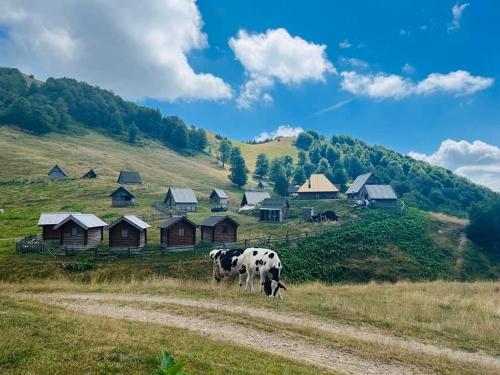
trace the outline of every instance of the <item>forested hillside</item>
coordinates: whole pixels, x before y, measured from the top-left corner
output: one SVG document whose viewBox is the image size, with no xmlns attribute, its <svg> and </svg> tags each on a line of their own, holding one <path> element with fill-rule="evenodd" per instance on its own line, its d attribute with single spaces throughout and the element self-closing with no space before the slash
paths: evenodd
<svg viewBox="0 0 500 375">
<path fill-rule="evenodd" d="M 137 105 L 127 101 L 107 90 L 68 78 L 49 78 L 45 83 L 22 74 L 19 70 L 11 68 L 0 68 L 0 123 L 15 125 L 28 132 L 40 135 L 52 132 L 73 133 L 79 125 L 102 132 L 110 136 L 136 144 L 141 134 L 150 137 L 176 149 L 201 151 L 208 145 L 205 130 L 187 126 L 181 119 L 175 116 L 163 117 L 159 110 Z"/>
</svg>

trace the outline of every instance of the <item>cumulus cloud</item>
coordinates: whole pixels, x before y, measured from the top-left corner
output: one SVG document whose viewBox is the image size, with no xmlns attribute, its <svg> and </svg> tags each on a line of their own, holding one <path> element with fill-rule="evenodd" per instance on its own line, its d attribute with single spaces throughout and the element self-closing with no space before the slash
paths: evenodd
<svg viewBox="0 0 500 375">
<path fill-rule="evenodd" d="M 279 137 L 297 137 L 299 133 L 305 131 L 300 127 L 293 127 L 289 125 L 280 125 L 276 130 L 269 132 L 261 132 L 258 136 L 254 137 L 254 141 L 258 142 L 262 142 L 269 139 L 275 139 Z"/>
<path fill-rule="evenodd" d="M 6 30 L 4 38 L 0 38 L 0 66 L 15 66 L 42 78 L 50 76 L 71 76 L 111 89 L 119 94 L 132 99 L 148 97 L 170 100 L 182 98 L 217 100 L 231 98 L 231 87 L 220 78 L 208 73 L 195 72 L 188 62 L 188 55 L 191 51 L 208 47 L 207 36 L 202 30 L 203 20 L 194 0 L 151 0 L 145 3 L 130 0 L 114 1 L 104 1 L 92 0 L 83 2 L 67 1 L 3 0 L 0 4 L 0 27 Z"/>
<path fill-rule="evenodd" d="M 341 73 L 341 88 L 346 91 L 356 95 L 380 99 L 388 99 L 386 98 L 400 99 L 412 95 L 426 95 L 439 92 L 453 94 L 458 96 L 465 95 L 470 95 L 482 90 L 484 90 L 492 86 L 494 82 L 493 78 L 477 76 L 473 76 L 467 71 L 458 70 L 447 74 L 433 73 L 429 75 L 422 81 L 416 82 L 398 75 L 381 73 L 373 74 L 363 74 L 351 71 Z"/>
<path fill-rule="evenodd" d="M 468 178 L 472 181 L 500 192 L 500 148 L 496 146 L 477 140 L 471 143 L 466 141 L 456 141 L 448 139 L 441 143 L 440 147 L 435 153 L 428 155 L 410 151 L 409 155 L 415 159 L 425 161 L 431 164 L 443 167 L 453 171 L 457 174 Z"/>
<path fill-rule="evenodd" d="M 327 73 L 336 71 L 328 59 L 325 52 L 326 46 L 308 42 L 297 36 L 293 37 L 283 28 L 268 30 L 264 33 L 256 34 L 251 34 L 244 30 L 240 30 L 237 36 L 229 39 L 229 46 L 233 51 L 237 60 L 242 64 L 248 77 L 247 81 L 242 85 L 240 94 L 236 101 L 240 108 L 250 108 L 253 103 L 271 98 L 268 92 L 277 82 L 287 85 L 297 85 L 307 81 L 316 82 L 323 82 Z"/>
<path fill-rule="evenodd" d="M 451 13 L 452 11 L 452 20 L 448 28 L 448 31 L 453 31 L 459 29 L 462 16 L 466 8 L 470 6 L 470 3 L 465 3 L 461 4 L 457 3 L 452 7 Z"/>
<path fill-rule="evenodd" d="M 415 69 L 411 64 L 407 63 L 405 63 L 402 68 L 402 71 L 406 74 L 411 74 L 415 73 Z"/>
<path fill-rule="evenodd" d="M 363 60 L 355 58 L 348 58 L 343 56 L 339 56 L 339 63 L 344 66 L 348 66 L 352 68 L 353 69 L 367 69 L 370 67 L 369 63 Z"/>
</svg>

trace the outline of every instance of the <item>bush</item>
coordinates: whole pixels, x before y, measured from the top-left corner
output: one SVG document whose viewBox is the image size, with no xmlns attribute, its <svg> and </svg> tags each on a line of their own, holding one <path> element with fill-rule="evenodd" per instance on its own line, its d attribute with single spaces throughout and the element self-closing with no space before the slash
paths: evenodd
<svg viewBox="0 0 500 375">
<path fill-rule="evenodd" d="M 159 375 L 187 375 L 183 370 L 185 365 L 181 363 L 175 361 L 173 357 L 169 352 L 163 351 L 160 358 L 160 364 L 158 370 L 156 374 Z"/>
</svg>

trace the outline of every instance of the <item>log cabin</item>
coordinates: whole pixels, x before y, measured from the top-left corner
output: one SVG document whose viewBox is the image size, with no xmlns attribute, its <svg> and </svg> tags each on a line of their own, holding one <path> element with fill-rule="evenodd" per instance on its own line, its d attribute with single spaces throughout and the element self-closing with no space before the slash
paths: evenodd
<svg viewBox="0 0 500 375">
<path fill-rule="evenodd" d="M 339 192 L 338 188 L 323 174 L 312 174 L 302 186 L 298 189 L 297 193 L 299 199 L 307 200 L 330 199 L 337 199 Z"/>
<path fill-rule="evenodd" d="M 84 179 L 95 179 L 97 176 L 96 171 L 95 173 L 94 169 L 90 169 L 89 171 L 84 174 L 81 178 Z"/>
<path fill-rule="evenodd" d="M 221 189 L 213 189 L 209 197 L 210 201 L 218 205 L 225 207 L 228 205 L 229 199 L 225 191 Z"/>
<path fill-rule="evenodd" d="M 133 206 L 135 203 L 135 195 L 130 191 L 124 187 L 122 185 L 118 188 L 109 195 L 112 199 L 112 206 L 115 207 L 126 207 Z"/>
<path fill-rule="evenodd" d="M 123 249 L 139 249 L 143 247 L 147 244 L 147 229 L 152 227 L 134 215 L 124 215 L 111 225 L 109 227 L 109 246 L 112 250 Z"/>
<path fill-rule="evenodd" d="M 171 209 L 184 212 L 196 212 L 198 201 L 195 194 L 192 189 L 188 188 L 170 187 L 168 190 L 164 200 L 164 204 Z"/>
<path fill-rule="evenodd" d="M 266 199 L 261 203 L 261 207 L 259 209 L 259 217 L 260 221 L 267 222 L 281 222 L 288 218 L 289 204 L 287 198 L 279 196 L 276 196 L 271 198 Z"/>
<path fill-rule="evenodd" d="M 122 185 L 125 184 L 142 184 L 142 180 L 139 174 L 139 172 L 135 171 L 120 171 L 119 177 L 118 178 L 117 183 Z"/>
<path fill-rule="evenodd" d="M 48 173 L 48 178 L 51 180 L 60 180 L 68 178 L 69 176 L 61 167 L 56 164 L 53 167 Z"/>
<path fill-rule="evenodd" d="M 160 230 L 160 240 L 161 246 L 166 248 L 182 246 L 194 246 L 196 242 L 196 231 L 197 225 L 186 217 L 184 216 L 172 216 L 159 226 Z"/>
<path fill-rule="evenodd" d="M 361 198 L 367 201 L 368 205 L 372 207 L 383 208 L 396 208 L 397 206 L 398 198 L 392 186 L 388 185 L 365 185 L 361 193 Z"/>
<path fill-rule="evenodd" d="M 353 182 L 346 192 L 347 197 L 350 199 L 361 199 L 361 194 L 362 190 L 365 186 L 366 185 L 374 182 L 373 174 L 371 173 L 367 173 L 357 177 Z"/>
<path fill-rule="evenodd" d="M 104 229 L 108 224 L 93 214 L 70 214 L 53 228 L 54 230 L 59 232 L 59 244 L 63 247 L 71 249 L 81 250 L 98 246 L 102 242 Z"/>
<path fill-rule="evenodd" d="M 237 222 L 229 216 L 211 216 L 206 219 L 200 224 L 201 230 L 201 238 L 203 242 L 208 243 L 215 243 L 219 244 L 228 243 L 232 243 L 237 241 L 237 230 L 240 223 Z"/>
<path fill-rule="evenodd" d="M 58 224 L 69 216 L 71 215 L 82 214 L 79 212 L 55 212 L 51 213 L 41 213 L 38 222 L 38 226 L 42 227 L 42 241 L 60 241 L 60 232 L 53 227 Z"/>
</svg>

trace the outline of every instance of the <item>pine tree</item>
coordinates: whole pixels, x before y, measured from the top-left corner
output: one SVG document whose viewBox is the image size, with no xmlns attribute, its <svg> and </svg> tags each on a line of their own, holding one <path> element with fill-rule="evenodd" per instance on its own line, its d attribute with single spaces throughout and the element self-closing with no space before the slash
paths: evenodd
<svg viewBox="0 0 500 375">
<path fill-rule="evenodd" d="M 223 167 L 225 167 L 225 163 L 228 161 L 231 154 L 232 146 L 230 141 L 226 139 L 225 139 L 223 140 L 222 140 L 219 146 L 220 158 L 223 164 Z"/>
<path fill-rule="evenodd" d="M 274 186 L 274 191 L 278 194 L 282 196 L 287 196 L 288 194 L 288 178 L 287 180 L 285 169 L 282 167 L 280 167 L 277 173 Z"/>
<path fill-rule="evenodd" d="M 232 165 L 231 166 L 231 173 L 229 176 L 230 181 L 239 187 L 240 187 L 246 184 L 248 178 L 247 171 L 244 158 L 242 157 L 241 152 L 236 152 L 233 157 L 231 161 Z"/>
<path fill-rule="evenodd" d="M 129 130 L 129 140 L 128 138 L 129 143 L 134 144 L 136 144 L 138 140 L 138 129 L 134 122 L 133 122 L 130 127 Z"/>
<path fill-rule="evenodd" d="M 258 177 L 263 178 L 267 177 L 269 172 L 269 160 L 265 154 L 263 153 L 262 153 L 257 156 L 255 172 L 254 175 Z"/>
<path fill-rule="evenodd" d="M 297 166 L 294 172 L 293 181 L 295 185 L 301 185 L 305 182 L 307 178 L 303 167 L 301 166 Z"/>
</svg>

